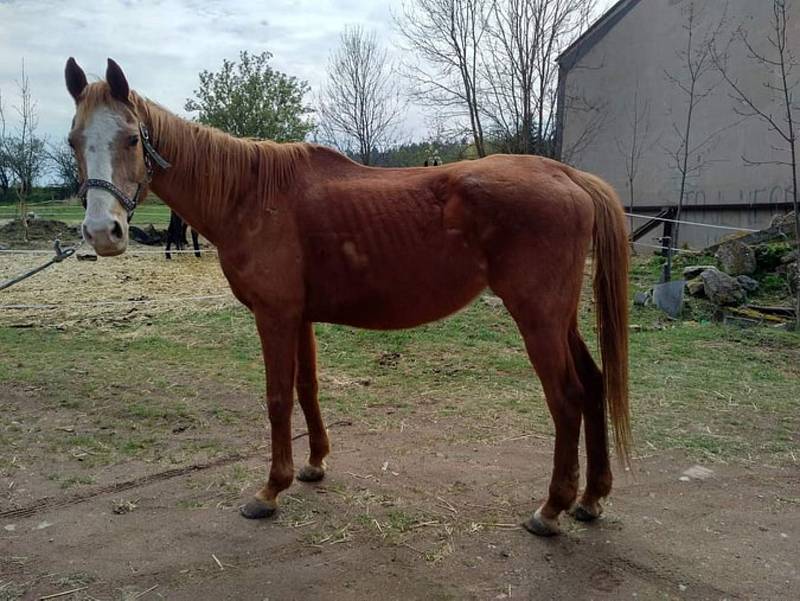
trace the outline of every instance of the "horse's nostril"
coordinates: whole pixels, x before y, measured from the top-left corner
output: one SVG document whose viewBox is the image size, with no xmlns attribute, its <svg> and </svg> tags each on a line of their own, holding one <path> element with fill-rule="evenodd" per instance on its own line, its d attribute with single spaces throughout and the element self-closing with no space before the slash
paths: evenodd
<svg viewBox="0 0 800 601">
<path fill-rule="evenodd" d="M 83 224 L 82 227 L 82 231 L 84 239 L 88 242 L 92 242 L 92 236 L 90 232 L 85 224 Z"/>
<path fill-rule="evenodd" d="M 119 221 L 115 220 L 114 225 L 111 232 L 113 237 L 120 239 L 123 237 L 123 233 L 121 225 Z"/>
</svg>

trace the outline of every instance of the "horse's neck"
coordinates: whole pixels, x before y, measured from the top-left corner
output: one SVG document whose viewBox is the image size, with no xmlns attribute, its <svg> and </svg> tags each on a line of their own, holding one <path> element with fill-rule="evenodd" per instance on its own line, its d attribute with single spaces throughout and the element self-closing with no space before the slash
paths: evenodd
<svg viewBox="0 0 800 601">
<path fill-rule="evenodd" d="M 150 186 L 153 192 L 181 217 L 193 228 L 215 245 L 220 238 L 219 227 L 222 220 L 210 218 L 209 203 L 211 199 L 200 190 L 201 181 L 197 178 L 197 165 L 189 162 L 193 160 L 193 150 L 179 149 L 176 143 L 165 138 L 171 134 L 159 130 L 159 123 L 169 125 L 169 129 L 173 136 L 177 133 L 184 133 L 193 126 L 184 120 L 167 112 L 162 108 L 147 101 L 147 114 L 151 116 L 146 123 L 156 150 L 172 165 L 166 170 L 154 165 L 155 172 Z M 158 112 L 158 119 L 152 116 Z"/>
<path fill-rule="evenodd" d="M 247 221 L 249 215 L 269 205 L 294 184 L 297 170 L 307 166 L 313 152 L 306 144 L 277 144 L 270 142 L 255 142 L 235 138 L 223 133 L 188 122 L 147 101 L 143 101 L 141 114 L 146 115 L 146 124 L 150 130 L 155 148 L 173 165 L 167 170 L 156 169 L 151 189 L 195 229 L 218 246 L 223 242 L 223 237 L 234 239 L 231 233 L 231 220 L 234 216 L 241 221 Z"/>
</svg>

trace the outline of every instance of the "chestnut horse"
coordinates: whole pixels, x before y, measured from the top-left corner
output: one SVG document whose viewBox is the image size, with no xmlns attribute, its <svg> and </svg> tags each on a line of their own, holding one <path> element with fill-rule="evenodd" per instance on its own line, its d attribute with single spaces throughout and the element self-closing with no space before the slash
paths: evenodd
<svg viewBox="0 0 800 601">
<path fill-rule="evenodd" d="M 596 177 L 547 158 L 531 156 L 496 156 L 432 168 L 366 168 L 330 149 L 305 143 L 287 144 L 239 139 L 178 117 L 131 90 L 121 68 L 109 58 L 105 81 L 90 83 L 72 57 L 66 62 L 66 85 L 77 106 L 69 138 L 79 165 L 86 208 L 83 233 L 100 256 L 124 253 L 128 240 L 127 216 L 149 187 L 218 249 L 221 266 L 235 296 L 254 313 L 265 361 L 272 458 L 268 481 L 240 511 L 246 518 L 264 518 L 276 512 L 279 493 L 289 487 L 294 476 L 290 424 L 295 388 L 310 434 L 310 458 L 296 476 L 303 481 L 322 480 L 330 444 L 318 405 L 314 321 L 376 329 L 409 328 L 446 317 L 474 300 L 487 286 L 501 298 L 519 328 L 531 361 L 541 381 L 556 431 L 553 470 L 547 500 L 524 525 L 538 535 L 556 534 L 560 513 L 573 507 L 579 489 L 578 443 L 583 419 L 587 454 L 586 487 L 573 512 L 578 519 L 591 520 L 601 515 L 601 501 L 612 489 L 605 413 L 610 415 L 618 456 L 628 463 L 630 434 L 627 388 L 627 249 L 625 217 L 613 189 Z M 594 297 L 603 372 L 599 370 L 578 331 L 577 314 L 585 263 L 590 244 L 595 252 Z"/>
</svg>

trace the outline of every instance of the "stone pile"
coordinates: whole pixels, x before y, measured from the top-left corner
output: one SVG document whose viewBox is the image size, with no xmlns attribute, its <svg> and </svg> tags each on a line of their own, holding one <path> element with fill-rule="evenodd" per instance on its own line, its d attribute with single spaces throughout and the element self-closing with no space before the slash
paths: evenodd
<svg viewBox="0 0 800 601">
<path fill-rule="evenodd" d="M 747 300 L 747 294 L 758 290 L 759 282 L 751 276 L 758 274 L 773 274 L 786 278 L 795 294 L 800 284 L 800 268 L 797 252 L 790 243 L 794 237 L 794 213 L 774 219 L 769 228 L 717 244 L 706 251 L 713 252 L 719 266 L 713 265 L 690 266 L 683 270 L 683 276 L 686 281 L 686 290 L 690 296 L 705 297 L 718 306 L 736 306 L 744 304 Z"/>
</svg>

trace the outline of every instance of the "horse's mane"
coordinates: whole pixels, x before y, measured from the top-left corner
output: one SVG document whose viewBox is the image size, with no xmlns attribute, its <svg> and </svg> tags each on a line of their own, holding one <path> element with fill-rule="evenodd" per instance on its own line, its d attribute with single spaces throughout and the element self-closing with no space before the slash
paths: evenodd
<svg viewBox="0 0 800 601">
<path fill-rule="evenodd" d="M 177 116 L 157 104 L 131 91 L 130 96 L 133 105 L 139 115 L 148 125 L 154 146 L 164 157 L 177 167 L 209 214 L 219 214 L 234 203 L 245 187 L 250 190 L 257 189 L 264 206 L 271 206 L 279 191 L 286 188 L 294 178 L 297 166 L 309 157 L 310 146 L 303 143 L 285 143 L 237 138 L 221 131 Z M 77 110 L 89 112 L 101 105 L 113 105 L 118 102 L 112 96 L 108 85 L 103 81 L 86 86 Z"/>
</svg>

